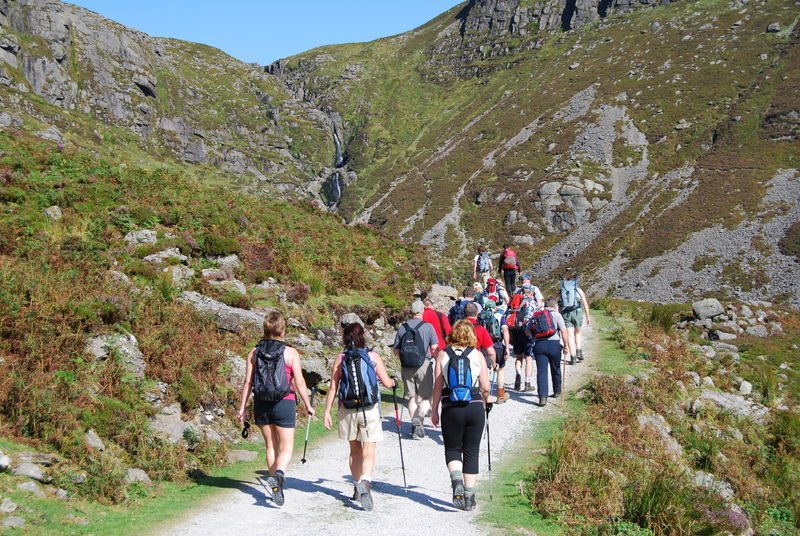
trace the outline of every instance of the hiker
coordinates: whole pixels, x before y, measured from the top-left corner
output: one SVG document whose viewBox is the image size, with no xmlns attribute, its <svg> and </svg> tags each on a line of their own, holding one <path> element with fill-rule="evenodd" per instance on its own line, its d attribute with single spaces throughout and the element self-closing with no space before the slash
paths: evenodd
<svg viewBox="0 0 800 536">
<path fill-rule="evenodd" d="M 520 266 L 516 252 L 507 245 L 509 244 L 503 244 L 503 252 L 501 253 L 498 265 L 498 270 L 502 270 L 502 274 L 506 288 L 514 292 L 516 288 L 516 281 L 517 275 L 520 271 Z"/>
<path fill-rule="evenodd" d="M 479 469 L 479 450 L 486 417 L 485 403 L 491 403 L 494 398 L 490 396 L 490 383 L 484 355 L 475 349 L 477 342 L 472 325 L 466 320 L 457 322 L 448 338 L 448 348 L 437 355 L 435 369 L 435 380 L 431 420 L 435 427 L 441 423 L 447 468 L 450 474 L 454 505 L 461 510 L 473 510 L 476 504 L 475 490 Z M 438 412 L 441 402 L 441 418 Z"/>
<path fill-rule="evenodd" d="M 425 308 L 422 316 L 422 320 L 432 325 L 437 336 L 438 346 L 440 350 L 446 348 L 446 338 L 449 334 L 452 328 L 447 315 L 444 314 L 434 309 L 432 300 L 430 298 L 426 298 L 423 302 Z"/>
<path fill-rule="evenodd" d="M 331 411 L 334 397 L 338 396 L 338 435 L 340 439 L 346 439 L 349 443 L 349 466 L 354 486 L 353 500 L 359 501 L 364 509 L 370 511 L 373 507 L 373 499 L 371 494 L 372 480 L 372 472 L 375 464 L 376 444 L 383 439 L 380 408 L 380 395 L 377 382 L 388 388 L 396 388 L 396 380 L 389 377 L 384 364 L 379 354 L 367 349 L 364 328 L 358 323 L 352 323 L 345 326 L 343 333 L 344 350 L 337 358 L 332 368 L 330 385 L 324 411 L 324 425 L 329 431 L 332 426 Z"/>
<path fill-rule="evenodd" d="M 475 300 L 475 288 L 474 287 L 466 287 L 463 291 L 461 299 L 457 300 L 448 313 L 448 319 L 452 327 L 458 320 L 466 319 L 465 309 L 467 304 L 472 303 L 477 303 Z M 482 308 L 479 303 L 479 313 Z"/>
<path fill-rule="evenodd" d="M 256 424 L 260 429 L 265 442 L 269 476 L 266 480 L 273 501 L 278 507 L 284 504 L 285 473 L 293 452 L 296 417 L 296 395 L 300 396 L 310 418 L 314 416 L 314 409 L 309 401 L 306 384 L 302 372 L 301 358 L 298 351 L 284 342 L 286 323 L 284 318 L 278 311 L 271 311 L 263 321 L 263 338 L 247 357 L 245 377 L 238 414 L 239 423 L 244 423 L 247 403 L 252 390 L 254 397 L 253 411 Z"/>
<path fill-rule="evenodd" d="M 542 407 L 546 405 L 548 394 L 548 366 L 552 381 L 554 397 L 560 396 L 562 389 L 561 360 L 563 354 L 567 352 L 566 343 L 567 332 L 564 320 L 557 308 L 557 298 L 549 297 L 545 304 L 545 308 L 535 313 L 528 327 L 529 333 L 534 340 L 533 349 L 537 370 L 537 392 L 539 400 L 538 406 Z"/>
<path fill-rule="evenodd" d="M 532 341 L 526 331 L 526 327 L 534 312 L 540 309 L 543 304 L 541 292 L 536 286 L 529 284 L 523 284 L 520 288 L 522 294 L 514 297 L 511 302 L 506 319 L 515 356 L 515 375 L 514 390 L 525 392 L 533 392 L 533 352 Z"/>
<path fill-rule="evenodd" d="M 584 322 L 584 314 L 587 327 L 591 322 L 588 302 L 584 292 L 578 285 L 578 275 L 574 272 L 567 272 L 562 279 L 560 286 L 560 299 L 561 311 L 567 330 L 567 347 L 569 354 L 568 364 L 574 365 L 576 361 L 583 361 L 581 329 Z"/>
<path fill-rule="evenodd" d="M 473 260 L 473 280 L 482 282 L 485 286 L 486 282 L 493 270 L 493 265 L 490 257 L 485 247 L 482 246 L 478 248 L 477 253 Z"/>
<path fill-rule="evenodd" d="M 424 419 L 430 408 L 433 384 L 432 359 L 435 358 L 438 347 L 437 335 L 433 326 L 422 320 L 424 305 L 422 301 L 416 299 L 411 306 L 412 317 L 400 326 L 394 341 L 394 352 L 400 358 L 401 366 L 401 376 L 403 381 L 405 395 L 412 424 L 412 438 L 425 438 Z"/>
<path fill-rule="evenodd" d="M 489 278 L 486 284 L 486 288 L 481 290 L 480 295 L 476 294 L 475 299 L 478 303 L 486 308 L 487 300 L 490 300 L 494 302 L 496 306 L 496 312 L 505 312 L 505 311 L 510 300 L 509 296 L 505 289 L 496 278 Z"/>
<path fill-rule="evenodd" d="M 507 323 L 506 317 L 502 312 L 498 311 L 493 300 L 486 300 L 486 307 L 482 312 L 478 314 L 478 321 L 489 333 L 493 341 L 493 348 L 495 353 L 496 367 L 497 403 L 501 404 L 507 401 L 511 397 L 506 393 L 505 386 L 504 369 L 508 358 L 511 352 L 510 335 Z"/>
<path fill-rule="evenodd" d="M 494 348 L 494 342 L 491 336 L 484 326 L 480 325 L 478 321 L 479 310 L 476 303 L 470 303 L 465 307 L 466 319 L 473 326 L 477 342 L 475 348 L 484 354 L 487 366 L 491 370 L 496 369 L 496 356 Z"/>
</svg>

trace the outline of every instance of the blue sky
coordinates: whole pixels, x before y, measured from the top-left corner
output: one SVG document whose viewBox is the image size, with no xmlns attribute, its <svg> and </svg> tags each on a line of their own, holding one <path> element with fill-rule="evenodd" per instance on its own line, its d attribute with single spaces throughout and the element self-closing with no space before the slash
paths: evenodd
<svg viewBox="0 0 800 536">
<path fill-rule="evenodd" d="M 106 17 L 154 36 L 170 37 L 212 45 L 243 61 L 268 64 L 278 59 L 302 52 L 321 45 L 367 41 L 411 30 L 458 4 L 458 0 L 196 0 L 77 0 L 69 2 L 97 12 Z"/>
</svg>

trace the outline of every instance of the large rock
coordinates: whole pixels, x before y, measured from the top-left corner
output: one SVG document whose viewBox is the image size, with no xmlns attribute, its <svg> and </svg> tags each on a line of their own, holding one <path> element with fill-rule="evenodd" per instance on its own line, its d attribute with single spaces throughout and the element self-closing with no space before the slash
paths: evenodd
<svg viewBox="0 0 800 536">
<path fill-rule="evenodd" d="M 769 332 L 766 326 L 762 325 L 755 325 L 749 327 L 745 330 L 747 335 L 754 337 L 764 338 L 769 336 Z"/>
<path fill-rule="evenodd" d="M 143 470 L 138 468 L 131 468 L 126 471 L 126 475 L 125 480 L 127 484 L 137 483 L 150 484 L 152 483 L 150 479 L 148 474 Z"/>
<path fill-rule="evenodd" d="M 54 222 L 60 221 L 63 217 L 63 212 L 59 206 L 54 205 L 49 207 L 43 211 L 44 215 L 48 217 L 52 221 L 56 221 Z"/>
<path fill-rule="evenodd" d="M 237 255 L 228 255 L 230 256 L 220 257 L 215 259 L 216 262 L 219 268 L 223 270 L 227 270 L 234 273 L 243 267 L 243 264 Z"/>
<path fill-rule="evenodd" d="M 769 410 L 765 406 L 749 401 L 740 395 L 720 392 L 711 390 L 703 390 L 700 396 L 700 400 L 711 402 L 722 410 L 730 413 L 737 417 L 751 420 L 758 424 L 765 424 Z"/>
<path fill-rule="evenodd" d="M 326 383 L 330 381 L 330 368 L 326 363 L 324 359 L 316 358 L 304 357 L 302 361 L 303 373 L 304 378 L 309 388 L 316 386 L 321 383 Z"/>
<path fill-rule="evenodd" d="M 718 495 L 725 501 L 731 501 L 734 497 L 734 493 L 732 487 L 728 482 L 715 478 L 713 474 L 697 470 L 694 475 L 693 482 L 697 487 L 699 487 L 710 490 Z"/>
<path fill-rule="evenodd" d="M 437 284 L 433 284 L 430 289 L 426 297 L 432 300 L 435 309 L 442 312 L 447 312 L 455 301 L 461 296 L 461 291 L 460 291 L 453 287 Z"/>
<path fill-rule="evenodd" d="M 21 528 L 25 526 L 25 521 L 23 518 L 16 516 L 8 516 L 3 519 L 2 523 L 2 527 L 7 528 Z"/>
<path fill-rule="evenodd" d="M 217 281 L 211 280 L 207 282 L 212 286 L 221 288 L 226 291 L 240 293 L 238 294 L 246 295 L 247 291 L 246 285 L 242 282 L 236 279 L 232 279 L 228 280 Z"/>
<path fill-rule="evenodd" d="M 102 440 L 94 429 L 90 429 L 85 435 L 84 441 L 87 447 L 94 450 L 101 451 L 105 451 L 105 446 Z"/>
<path fill-rule="evenodd" d="M 3 453 L 4 452 L 0 451 L 0 471 L 4 471 L 10 468 L 12 464 L 11 458 Z"/>
<path fill-rule="evenodd" d="M 340 320 L 340 324 L 343 328 L 348 325 L 358 323 L 364 328 L 365 324 L 361 318 L 357 314 L 353 313 L 347 313 L 342 316 Z"/>
<path fill-rule="evenodd" d="M 146 366 L 142 352 L 138 349 L 138 342 L 132 334 L 125 335 L 119 334 L 111 334 L 93 337 L 88 339 L 84 349 L 86 353 L 98 360 L 106 360 L 113 352 L 119 355 L 127 371 L 137 378 L 143 378 Z"/>
<path fill-rule="evenodd" d="M 258 460 L 259 456 L 257 452 L 253 451 L 245 450 L 229 450 L 227 456 L 227 460 L 229 464 L 237 463 L 242 462 L 252 462 Z"/>
<path fill-rule="evenodd" d="M 719 300 L 713 298 L 709 298 L 693 303 L 692 308 L 694 314 L 698 319 L 703 320 L 707 318 L 711 318 L 724 313 L 725 311 Z"/>
<path fill-rule="evenodd" d="M 36 135 L 41 138 L 46 140 L 55 142 L 60 144 L 64 144 L 64 138 L 59 129 L 54 126 L 50 126 L 50 127 L 43 131 L 39 131 Z"/>
<path fill-rule="evenodd" d="M 184 422 L 181 418 L 181 409 L 180 404 L 175 404 L 164 407 L 160 413 L 151 420 L 151 428 L 158 433 L 162 434 L 170 443 L 176 444 L 182 440 L 186 429 L 190 427 L 190 423 Z"/>
<path fill-rule="evenodd" d="M 210 317 L 220 329 L 236 333 L 247 331 L 262 332 L 265 315 L 252 311 L 231 307 L 194 291 L 184 291 L 178 300 L 189 305 L 199 312 Z"/>
<path fill-rule="evenodd" d="M 10 498 L 4 498 L 0 504 L 0 513 L 4 514 L 8 514 L 12 513 L 17 510 L 17 506 Z"/>
<path fill-rule="evenodd" d="M 188 257 L 180 253 L 179 249 L 175 247 L 151 255 L 145 256 L 143 260 L 155 264 L 163 264 L 173 259 L 182 263 L 187 261 Z"/>
<path fill-rule="evenodd" d="M 161 270 L 165 273 L 168 274 L 173 286 L 177 288 L 182 289 L 189 285 L 195 274 L 194 270 L 186 266 L 176 265 L 178 266 L 169 266 Z"/>
<path fill-rule="evenodd" d="M 124 238 L 125 243 L 129 246 L 135 246 L 145 244 L 153 245 L 157 243 L 157 235 L 155 231 L 147 229 L 144 230 L 132 231 L 126 234 Z"/>
<path fill-rule="evenodd" d="M 674 460 L 679 460 L 683 454 L 683 450 L 681 446 L 672 435 L 672 431 L 666 420 L 662 415 L 657 414 L 655 415 L 639 415 L 637 419 L 641 428 L 648 428 L 654 431 L 660 438 L 668 454 L 672 456 Z"/>
<path fill-rule="evenodd" d="M 52 480 L 50 476 L 45 473 L 39 465 L 27 462 L 14 466 L 13 473 L 18 476 L 27 477 L 43 483 L 48 483 Z"/>
</svg>

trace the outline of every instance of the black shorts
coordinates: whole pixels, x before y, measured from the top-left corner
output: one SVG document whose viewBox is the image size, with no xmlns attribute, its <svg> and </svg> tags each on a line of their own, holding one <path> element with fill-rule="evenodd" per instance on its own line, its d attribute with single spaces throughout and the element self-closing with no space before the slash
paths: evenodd
<svg viewBox="0 0 800 536">
<path fill-rule="evenodd" d="M 274 425 L 284 428 L 295 428 L 296 422 L 296 401 L 291 399 L 284 399 L 277 402 L 270 402 L 254 401 L 254 408 L 255 424 L 259 426 L 270 425 Z"/>
<path fill-rule="evenodd" d="M 510 336 L 513 352 L 516 355 L 522 355 L 526 354 L 529 342 L 529 338 L 523 330 L 514 329 L 516 330 L 510 330 Z"/>
<path fill-rule="evenodd" d="M 501 340 L 501 342 L 497 342 L 493 345 L 496 355 L 496 359 L 497 365 L 501 368 L 505 367 L 506 362 L 505 347 Z"/>
</svg>

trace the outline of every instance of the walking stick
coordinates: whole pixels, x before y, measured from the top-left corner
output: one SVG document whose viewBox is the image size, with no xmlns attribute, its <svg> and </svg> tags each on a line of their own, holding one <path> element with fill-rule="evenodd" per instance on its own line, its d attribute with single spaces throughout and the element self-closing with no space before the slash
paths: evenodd
<svg viewBox="0 0 800 536">
<path fill-rule="evenodd" d="M 489 475 L 489 498 L 491 502 L 493 500 L 492 479 L 491 449 L 490 444 L 490 438 L 489 415 L 493 405 L 492 403 L 487 403 L 486 408 L 486 424 L 487 446 L 488 471 Z"/>
<path fill-rule="evenodd" d="M 404 490 L 407 494 L 407 485 L 405 469 L 404 464 L 404 459 L 402 446 L 401 429 L 401 424 L 397 401 L 396 394 L 396 380 L 393 389 L 393 398 L 397 429 L 400 452 L 402 473 L 403 475 L 404 486 Z"/>
<path fill-rule="evenodd" d="M 301 461 L 302 465 L 306 463 L 306 453 L 309 440 L 309 436 L 311 419 L 311 415 L 308 415 L 307 420 L 307 427 L 305 436 L 305 440 L 303 454 Z M 314 405 L 314 399 L 316 392 L 316 386 L 311 388 L 311 394 L 310 401 L 312 408 Z"/>
<path fill-rule="evenodd" d="M 562 379 L 561 392 L 561 401 L 563 406 L 564 399 L 564 395 L 566 388 L 566 376 L 567 362 L 566 358 L 564 358 L 563 350 L 562 349 L 563 367 Z"/>
</svg>

